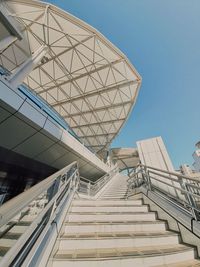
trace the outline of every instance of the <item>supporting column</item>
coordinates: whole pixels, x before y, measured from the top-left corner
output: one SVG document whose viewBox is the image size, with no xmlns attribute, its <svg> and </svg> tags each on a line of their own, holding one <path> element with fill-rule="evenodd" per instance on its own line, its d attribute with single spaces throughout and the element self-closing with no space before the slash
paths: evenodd
<svg viewBox="0 0 200 267">
<path fill-rule="evenodd" d="M 25 62 L 19 67 L 18 68 L 15 73 L 12 74 L 9 80 L 9 82 L 12 87 L 12 88 L 16 88 L 20 85 L 33 69 L 41 60 L 44 57 L 48 50 L 48 47 L 46 46 L 41 46 L 32 56 L 31 58 L 28 58 L 26 62 Z"/>
</svg>

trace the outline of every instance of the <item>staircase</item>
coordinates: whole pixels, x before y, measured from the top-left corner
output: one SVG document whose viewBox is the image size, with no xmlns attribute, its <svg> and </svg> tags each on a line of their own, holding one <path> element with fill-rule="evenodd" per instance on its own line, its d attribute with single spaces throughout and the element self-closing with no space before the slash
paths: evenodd
<svg viewBox="0 0 200 267">
<path fill-rule="evenodd" d="M 31 223 L 34 219 L 36 217 L 30 216 L 26 216 L 19 222 L 11 222 L 10 224 L 10 228 L 4 235 L 4 231 L 1 231 L 2 229 L 0 228 L 0 237 L 2 234 L 2 238 L 0 240 L 0 260 L 8 251 L 16 242 L 20 237 L 29 227 Z"/>
<path fill-rule="evenodd" d="M 110 186 L 98 200 L 90 200 L 78 199 L 74 200 L 70 212 L 65 221 L 63 231 L 55 246 L 54 250 L 48 264 L 48 267 L 64 267 L 68 266 L 73 267 L 106 267 L 111 265 L 116 267 L 129 266 L 175 266 L 183 267 L 200 266 L 200 262 L 195 259 L 195 252 L 194 248 L 181 244 L 179 234 L 168 230 L 168 226 L 164 221 L 158 220 L 155 212 L 150 211 L 148 206 L 144 204 L 142 199 L 138 199 L 126 200 L 125 197 L 127 188 L 126 183 L 127 177 L 119 176 Z"/>
<path fill-rule="evenodd" d="M 127 194 L 127 181 L 128 177 L 123 175 L 119 175 L 121 174 L 117 175 L 113 182 L 110 185 L 100 197 L 100 199 L 125 199 Z"/>
<path fill-rule="evenodd" d="M 12 221 L 10 221 L 8 225 L 1 227 L 0 228 L 0 260 L 9 250 L 17 241 L 22 235 L 22 234 L 26 232 L 31 224 L 45 205 L 47 201 L 46 196 L 42 195 L 41 197 L 36 200 L 38 201 L 33 201 L 29 207 L 28 211 L 23 213 L 18 216 L 14 217 Z"/>
</svg>

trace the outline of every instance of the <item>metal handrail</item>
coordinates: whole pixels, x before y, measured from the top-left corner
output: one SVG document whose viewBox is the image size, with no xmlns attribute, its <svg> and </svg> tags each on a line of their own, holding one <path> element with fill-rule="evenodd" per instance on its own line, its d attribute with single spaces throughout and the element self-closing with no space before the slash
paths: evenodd
<svg viewBox="0 0 200 267">
<path fill-rule="evenodd" d="M 113 176 L 118 172 L 118 166 L 116 166 L 108 173 L 107 173 L 100 178 L 96 181 L 94 182 L 86 178 L 82 177 L 80 177 L 79 192 L 82 193 L 86 194 L 89 196 L 93 196 L 97 194 L 103 187 L 106 183 L 108 183 Z"/>
<path fill-rule="evenodd" d="M 91 185 L 95 185 L 101 182 L 105 177 L 109 175 L 109 173 L 107 173 L 101 177 L 97 180 L 96 181 L 92 181 L 82 176 L 80 176 L 80 180 L 83 181 L 84 181 L 91 184 Z M 112 169 L 111 172 L 113 171 Z"/>
<path fill-rule="evenodd" d="M 128 191 L 127 198 L 131 196 L 134 189 L 141 186 L 142 184 L 146 186 L 149 191 L 153 191 L 157 193 L 161 194 L 180 206 L 185 209 L 186 208 L 189 213 L 193 216 L 195 220 L 200 220 L 200 210 L 199 203 L 197 203 L 197 199 L 200 199 L 200 182 L 194 179 L 192 179 L 188 176 L 184 175 L 174 172 L 168 171 L 145 165 L 140 164 L 135 168 L 135 172 L 133 172 L 128 180 Z M 174 190 L 169 192 L 168 187 Z M 190 182 L 195 182 L 196 186 Z M 156 181 L 156 185 L 154 182 L 152 181 Z"/>
<path fill-rule="evenodd" d="M 8 201 L 0 207 L 0 226 L 1 226 L 11 219 L 23 209 L 36 198 L 40 195 L 51 186 L 54 182 L 61 174 L 66 173 L 73 167 L 77 167 L 77 164 L 78 163 L 74 162 L 69 165 L 58 171 L 39 183 L 35 185 L 26 191 Z"/>
<path fill-rule="evenodd" d="M 18 224 L 23 216 L 19 216 L 19 219 L 16 221 L 16 215 L 24 211 L 26 207 L 26 215 L 31 209 L 30 204 L 34 201 L 46 201 L 44 206 L 38 211 L 31 224 L 28 228 L 19 238 L 3 257 L 0 262 L 0 267 L 13 266 L 20 266 L 27 257 L 32 257 L 33 253 L 32 252 L 35 242 L 40 239 L 40 236 L 50 228 L 53 222 L 59 219 L 59 214 L 64 212 L 63 203 L 67 203 L 74 198 L 73 197 L 78 187 L 79 181 L 79 176 L 77 162 L 72 163 L 39 183 L 18 196 L 9 201 L 0 207 L 1 216 L 0 225 L 6 234 L 6 227 L 10 225 L 11 220 L 16 222 L 14 225 Z M 9 226 L 7 232 L 9 232 L 10 228 Z M 57 231 L 59 231 L 58 226 L 57 227 Z M 42 253 L 40 250 L 38 253 Z"/>
<path fill-rule="evenodd" d="M 82 176 L 80 176 L 80 181 L 82 181 L 88 183 L 95 184 L 95 182 L 88 179 Z"/>
<path fill-rule="evenodd" d="M 197 180 L 189 176 L 184 175 L 177 172 L 168 171 L 164 170 L 154 167 L 153 167 L 146 165 L 140 164 L 139 166 L 147 168 L 148 170 L 150 169 L 158 171 L 164 173 L 179 177 L 180 178 L 182 178 L 194 181 L 195 182 L 197 182 Z"/>
</svg>

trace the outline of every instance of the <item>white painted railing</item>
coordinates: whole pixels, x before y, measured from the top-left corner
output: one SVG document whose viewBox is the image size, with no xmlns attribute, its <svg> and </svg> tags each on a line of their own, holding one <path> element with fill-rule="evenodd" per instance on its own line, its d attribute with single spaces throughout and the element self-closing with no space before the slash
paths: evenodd
<svg viewBox="0 0 200 267">
<path fill-rule="evenodd" d="M 183 175 L 179 173 L 167 171 L 152 167 L 143 165 L 138 165 L 138 167 L 132 172 L 128 181 L 128 191 L 127 198 L 134 194 L 134 190 L 142 185 L 144 185 L 149 191 L 153 191 L 172 201 L 181 208 L 187 210 L 192 216 L 196 220 L 200 220 L 200 181 L 199 181 L 188 176 Z"/>
<path fill-rule="evenodd" d="M 0 229 L 1 233 L 0 238 L 3 238 L 13 228 L 23 223 L 25 218 L 29 218 L 30 224 L 24 232 L 2 258 L 0 262 L 0 267 L 15 266 L 43 266 L 38 262 L 43 262 L 44 265 L 43 255 L 45 248 L 50 245 L 52 248 L 63 223 L 64 216 L 66 216 L 66 206 L 69 206 L 78 187 L 80 177 L 79 176 L 78 168 L 76 161 L 52 175 L 16 197 L 12 199 L 0 207 Z M 51 251 L 50 247 L 48 250 Z"/>
<path fill-rule="evenodd" d="M 107 173 L 99 179 L 98 180 L 94 182 L 83 177 L 80 177 L 79 189 L 78 190 L 80 193 L 85 194 L 89 196 L 94 196 L 110 181 L 113 177 L 119 171 L 117 166 L 116 166 L 108 173 Z"/>
</svg>

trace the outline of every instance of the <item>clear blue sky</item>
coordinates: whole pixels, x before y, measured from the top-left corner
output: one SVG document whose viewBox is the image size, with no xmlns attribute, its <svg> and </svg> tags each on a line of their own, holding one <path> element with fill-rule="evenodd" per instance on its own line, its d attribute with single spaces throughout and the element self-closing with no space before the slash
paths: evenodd
<svg viewBox="0 0 200 267">
<path fill-rule="evenodd" d="M 182 163 L 192 163 L 192 152 L 195 150 L 194 145 L 200 138 L 200 20 L 200 0 L 194 0 L 79 0 L 51 0 L 50 2 L 62 8 L 90 24 L 97 29 L 126 54 L 141 75 L 143 80 L 139 96 L 135 107 L 128 121 L 112 145 L 114 147 L 125 146 L 135 146 L 135 141 L 156 136 L 162 136 L 175 167 L 178 167 Z"/>
</svg>

